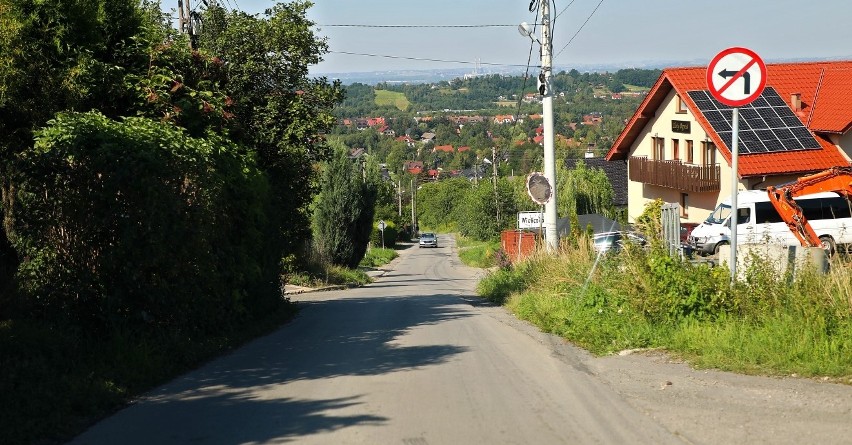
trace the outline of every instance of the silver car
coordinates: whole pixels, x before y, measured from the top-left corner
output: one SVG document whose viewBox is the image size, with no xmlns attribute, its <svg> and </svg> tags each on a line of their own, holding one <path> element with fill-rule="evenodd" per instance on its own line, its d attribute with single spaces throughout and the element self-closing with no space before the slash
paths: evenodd
<svg viewBox="0 0 852 445">
<path fill-rule="evenodd" d="M 419 242 L 419 248 L 427 247 L 431 247 L 438 248 L 438 241 L 437 236 L 433 233 L 429 232 L 425 232 L 420 235 Z"/>
<path fill-rule="evenodd" d="M 593 235 L 593 246 L 596 252 L 601 252 L 616 251 L 621 249 L 625 243 L 633 243 L 643 247 L 646 243 L 646 240 L 640 235 L 630 232 L 606 232 Z"/>
</svg>

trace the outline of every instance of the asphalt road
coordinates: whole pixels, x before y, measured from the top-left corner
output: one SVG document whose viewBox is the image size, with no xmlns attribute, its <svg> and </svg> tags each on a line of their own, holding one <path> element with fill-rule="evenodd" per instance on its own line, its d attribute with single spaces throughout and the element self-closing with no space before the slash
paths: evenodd
<svg viewBox="0 0 852 445">
<path fill-rule="evenodd" d="M 342 291 L 300 294 L 294 297 L 304 308 L 298 317 L 281 329 L 160 388 L 76 438 L 74 444 L 249 444 L 266 443 L 345 444 L 485 444 L 852 443 L 852 387 L 806 380 L 753 377 L 710 371 L 696 371 L 681 363 L 672 363 L 663 353 L 596 358 L 513 317 L 502 308 L 481 303 L 473 291 L 481 271 L 460 264 L 451 238 L 441 235 L 438 249 L 408 248 L 392 265 L 392 270 L 369 286 Z"/>
</svg>

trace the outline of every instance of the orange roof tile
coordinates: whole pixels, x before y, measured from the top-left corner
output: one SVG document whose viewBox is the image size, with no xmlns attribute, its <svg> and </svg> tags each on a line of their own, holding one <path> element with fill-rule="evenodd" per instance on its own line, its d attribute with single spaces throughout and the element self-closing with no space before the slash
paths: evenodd
<svg viewBox="0 0 852 445">
<path fill-rule="evenodd" d="M 848 91 L 852 90 L 852 61 L 767 64 L 767 86 L 772 86 L 782 98 L 789 99 L 793 93 L 800 93 L 803 107 L 797 115 L 813 133 L 844 133 L 852 127 L 852 105 Z M 673 87 L 729 163 L 731 156 L 730 150 L 715 132 L 687 94 L 690 90 L 706 90 L 706 67 L 666 68 L 605 157 L 609 160 L 626 158 L 631 145 Z M 741 155 L 738 160 L 740 177 L 774 174 L 810 172 L 849 164 L 836 147 L 824 137 L 816 134 L 822 148 L 813 150 L 752 154 Z"/>
</svg>

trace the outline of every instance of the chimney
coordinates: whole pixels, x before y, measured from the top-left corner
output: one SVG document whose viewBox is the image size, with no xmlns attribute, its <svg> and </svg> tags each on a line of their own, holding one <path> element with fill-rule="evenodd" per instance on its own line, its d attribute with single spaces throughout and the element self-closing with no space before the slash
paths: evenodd
<svg viewBox="0 0 852 445">
<path fill-rule="evenodd" d="M 802 108 L 801 93 L 797 92 L 795 92 L 791 94 L 791 106 L 794 112 L 797 112 L 802 111 Z"/>
</svg>

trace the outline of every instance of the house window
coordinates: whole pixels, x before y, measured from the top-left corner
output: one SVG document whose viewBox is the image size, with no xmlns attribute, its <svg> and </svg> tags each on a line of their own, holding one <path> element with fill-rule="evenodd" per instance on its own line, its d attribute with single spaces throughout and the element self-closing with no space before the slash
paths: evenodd
<svg viewBox="0 0 852 445">
<path fill-rule="evenodd" d="M 709 141 L 703 141 L 702 144 L 702 166 L 714 166 L 716 163 L 716 148 L 714 143 Z"/>
<path fill-rule="evenodd" d="M 688 217 L 689 203 L 688 198 L 688 194 L 684 193 L 681 193 L 680 200 L 680 209 L 681 207 L 680 216 L 683 217 Z"/>
<path fill-rule="evenodd" d="M 654 160 L 665 160 L 664 142 L 664 138 L 658 137 L 652 137 L 653 150 L 652 151 Z"/>
<path fill-rule="evenodd" d="M 683 113 L 687 113 L 687 107 L 685 103 L 681 97 L 680 96 L 676 96 L 677 101 L 676 99 L 677 104 L 676 113 L 683 114 Z"/>
<path fill-rule="evenodd" d="M 679 160 L 680 158 L 679 145 L 679 139 L 672 139 L 672 160 Z"/>
<path fill-rule="evenodd" d="M 692 140 L 686 140 L 686 163 L 692 164 L 694 163 L 693 142 Z"/>
</svg>

